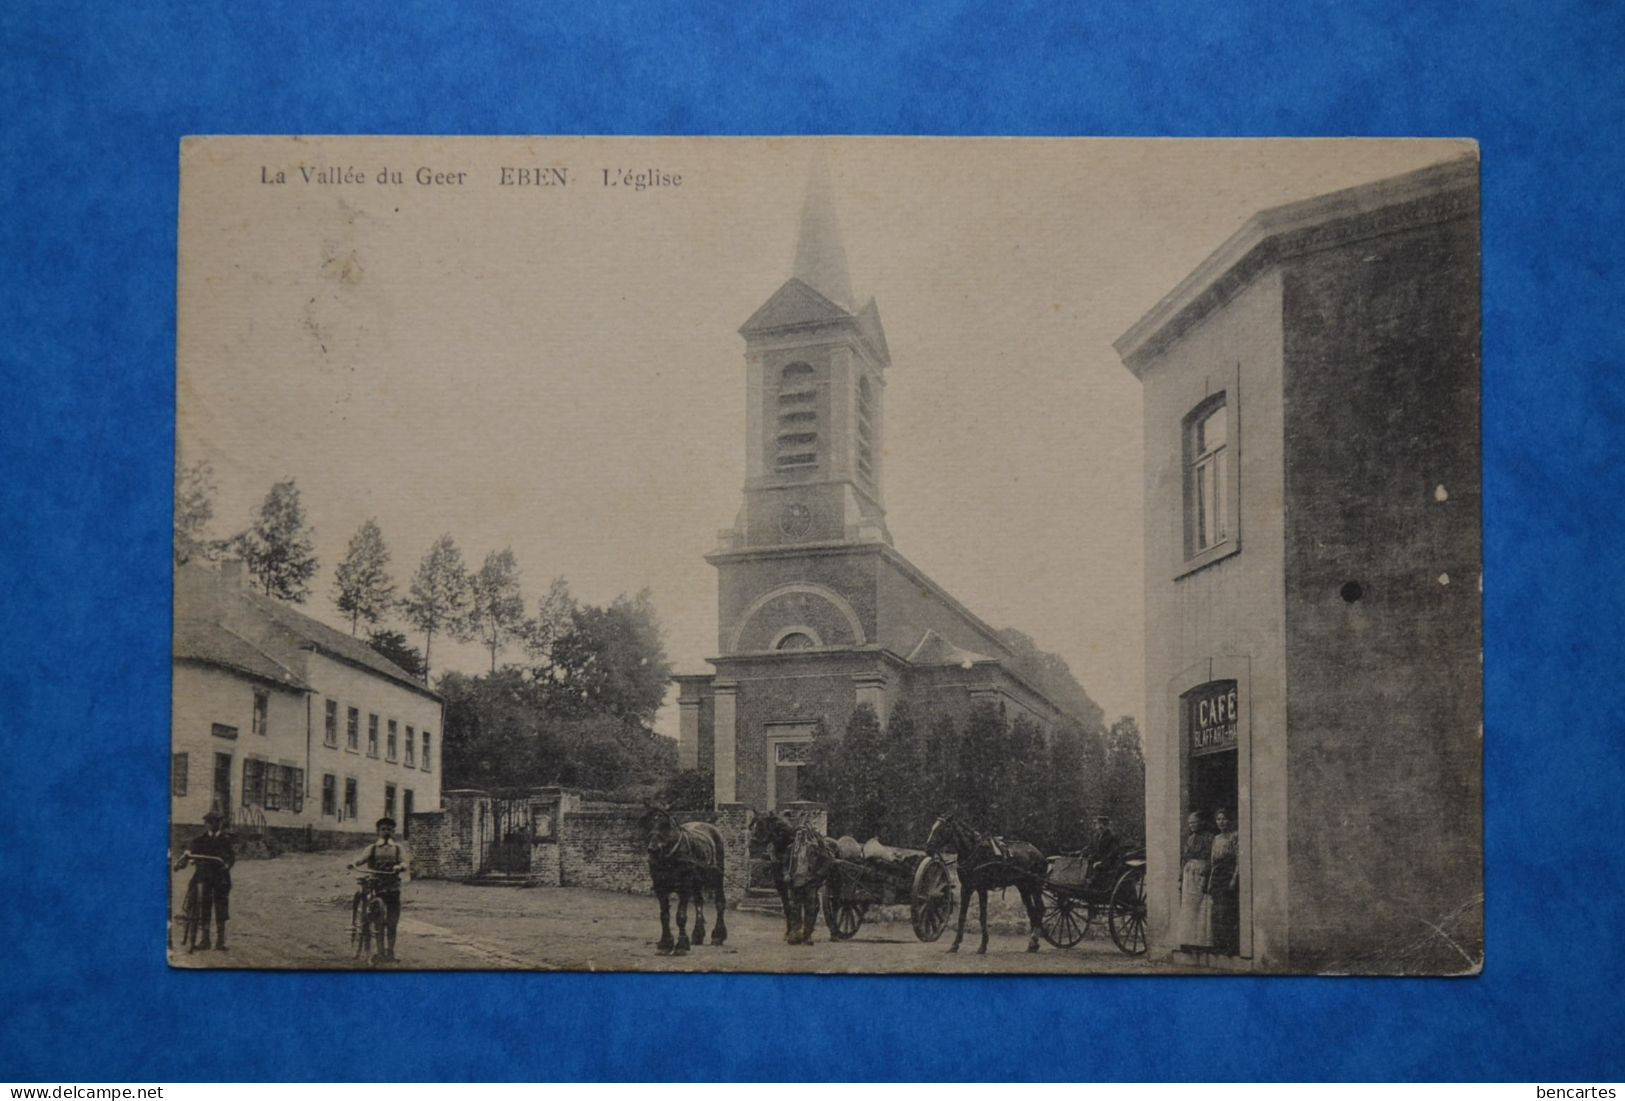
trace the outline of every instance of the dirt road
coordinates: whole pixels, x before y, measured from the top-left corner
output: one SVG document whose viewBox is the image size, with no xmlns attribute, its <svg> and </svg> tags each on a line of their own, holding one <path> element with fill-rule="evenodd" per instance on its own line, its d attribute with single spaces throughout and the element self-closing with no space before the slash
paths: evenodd
<svg viewBox="0 0 1625 1101">
<path fill-rule="evenodd" d="M 974 905 L 961 952 L 948 955 L 952 930 L 936 943 L 919 943 L 907 922 L 866 922 L 851 941 L 832 943 L 821 925 L 813 946 L 784 945 L 782 917 L 772 913 L 730 911 L 727 944 L 698 946 L 686 957 L 658 955 L 659 913 L 653 897 L 571 888 L 501 888 L 420 879 L 405 888 L 397 948 L 398 968 L 431 969 L 1013 973 L 1176 973 L 1183 968 L 1122 956 L 1106 935 L 1093 933 L 1073 950 L 1061 951 L 1044 944 L 1038 954 L 1025 953 L 1026 935 L 995 930 L 986 956 L 978 956 Z M 228 952 L 171 952 L 171 963 L 181 967 L 349 969 L 364 965 L 354 959 L 349 940 L 349 906 L 355 883 L 343 867 L 350 854 L 317 853 L 241 862 L 235 867 Z M 172 881 L 177 910 L 189 872 Z"/>
</svg>

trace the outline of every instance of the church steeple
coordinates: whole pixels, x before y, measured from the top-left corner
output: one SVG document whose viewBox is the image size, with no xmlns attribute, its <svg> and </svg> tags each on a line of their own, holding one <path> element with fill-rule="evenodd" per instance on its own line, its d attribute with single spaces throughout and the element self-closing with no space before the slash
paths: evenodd
<svg viewBox="0 0 1625 1101">
<path fill-rule="evenodd" d="M 856 306 L 850 283 L 845 250 L 835 210 L 826 158 L 820 153 L 815 153 L 810 169 L 801 215 L 792 275 L 850 314 Z"/>
<path fill-rule="evenodd" d="M 725 535 L 725 543 L 736 547 L 773 546 L 803 542 L 889 542 L 881 496 L 885 373 L 890 358 L 877 307 L 871 298 L 860 308 L 853 293 L 827 163 L 815 153 L 799 220 L 790 277 L 739 330 L 746 341 L 747 438 L 745 502 L 735 529 Z"/>
</svg>

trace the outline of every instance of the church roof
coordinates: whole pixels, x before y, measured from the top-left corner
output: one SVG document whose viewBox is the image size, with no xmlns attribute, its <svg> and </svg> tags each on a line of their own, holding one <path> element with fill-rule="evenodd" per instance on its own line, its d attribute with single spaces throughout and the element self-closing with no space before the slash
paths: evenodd
<svg viewBox="0 0 1625 1101">
<path fill-rule="evenodd" d="M 991 662 L 998 659 L 959 647 L 945 640 L 932 629 L 927 628 L 919 641 L 907 656 L 907 662 L 916 665 L 953 665 L 967 667 L 976 663 Z"/>
</svg>

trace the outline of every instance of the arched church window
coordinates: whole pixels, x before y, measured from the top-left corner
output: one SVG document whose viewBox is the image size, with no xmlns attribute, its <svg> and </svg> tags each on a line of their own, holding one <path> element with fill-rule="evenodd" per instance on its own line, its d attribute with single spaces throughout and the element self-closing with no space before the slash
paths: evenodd
<svg viewBox="0 0 1625 1101">
<path fill-rule="evenodd" d="M 816 644 L 811 636 L 803 632 L 794 631 L 786 634 L 778 642 L 777 649 L 781 651 L 813 649 Z"/>
<path fill-rule="evenodd" d="M 779 470 L 793 470 L 815 467 L 817 462 L 817 395 L 815 370 L 809 364 L 797 362 L 786 366 L 781 374 L 778 398 L 778 426 L 776 438 L 775 465 Z"/>
<path fill-rule="evenodd" d="M 872 393 L 868 378 L 860 378 L 858 390 L 857 430 L 858 451 L 857 462 L 860 475 L 867 484 L 874 486 L 873 462 L 874 414 Z"/>
</svg>

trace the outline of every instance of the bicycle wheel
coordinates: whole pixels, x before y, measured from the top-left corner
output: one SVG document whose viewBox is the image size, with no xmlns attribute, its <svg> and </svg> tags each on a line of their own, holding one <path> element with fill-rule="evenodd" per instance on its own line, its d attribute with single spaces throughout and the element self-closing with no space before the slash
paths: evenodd
<svg viewBox="0 0 1625 1101">
<path fill-rule="evenodd" d="M 366 897 L 364 892 L 359 891 L 352 897 L 351 920 L 351 942 L 354 958 L 362 958 L 364 954 L 370 954 L 371 931 L 365 919 L 365 908 Z"/>
<path fill-rule="evenodd" d="M 181 935 L 181 947 L 190 950 L 194 947 L 198 933 L 199 888 L 195 878 L 189 883 L 185 893 L 179 919 Z"/>
<path fill-rule="evenodd" d="M 374 948 L 369 962 L 376 964 L 384 961 L 387 948 L 387 909 L 382 899 L 374 896 L 368 900 L 364 924 L 368 929 L 367 939 L 371 940 Z"/>
</svg>

